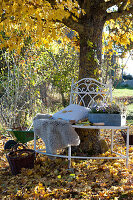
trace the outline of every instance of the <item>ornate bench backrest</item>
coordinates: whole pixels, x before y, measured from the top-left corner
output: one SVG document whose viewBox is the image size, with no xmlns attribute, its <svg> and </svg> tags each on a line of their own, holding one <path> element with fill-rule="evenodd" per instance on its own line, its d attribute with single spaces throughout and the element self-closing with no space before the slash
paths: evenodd
<svg viewBox="0 0 133 200">
<path fill-rule="evenodd" d="M 92 78 L 85 78 L 75 82 L 77 83 L 72 82 L 71 89 L 70 100 L 70 104 L 76 104 L 81 105 L 87 107 L 91 107 L 95 101 L 96 102 L 99 99 L 104 102 L 108 102 L 107 101 L 108 98 L 111 102 L 112 100 L 112 86 L 111 81 L 107 84 L 100 83 L 100 82 Z"/>
</svg>

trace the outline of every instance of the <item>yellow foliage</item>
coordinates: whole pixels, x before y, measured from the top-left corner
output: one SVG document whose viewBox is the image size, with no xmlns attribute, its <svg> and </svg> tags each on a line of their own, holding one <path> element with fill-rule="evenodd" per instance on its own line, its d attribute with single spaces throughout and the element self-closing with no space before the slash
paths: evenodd
<svg viewBox="0 0 133 200">
<path fill-rule="evenodd" d="M 120 17 L 115 20 L 113 20 L 113 19 L 107 22 L 106 25 L 109 26 L 110 32 L 111 33 L 105 32 L 103 35 L 103 42 L 106 42 L 106 44 L 103 48 L 103 52 L 108 52 L 112 53 L 115 43 L 117 48 L 117 44 L 119 49 L 119 47 L 127 48 L 127 46 L 131 44 L 129 43 L 133 41 L 133 33 L 132 28 L 133 24 L 130 18 L 126 17 L 125 18 L 121 17 Z M 128 0 L 127 7 L 130 2 Z"/>
<path fill-rule="evenodd" d="M 19 48 L 17 52 L 20 52 L 20 48 L 18 47 L 22 47 L 24 43 L 23 43 L 21 38 L 18 37 L 19 34 L 22 33 L 22 38 L 27 38 L 25 37 L 31 36 L 33 40 L 34 41 L 38 40 L 38 45 L 41 44 L 43 39 L 48 40 L 46 44 L 47 46 L 49 41 L 55 40 L 60 33 L 62 33 L 62 29 L 58 29 L 58 33 L 55 29 L 59 28 L 58 27 L 58 23 L 55 27 L 54 25 L 56 20 L 61 22 L 63 18 L 68 18 L 71 14 L 66 10 L 63 8 L 66 7 L 78 18 L 79 14 L 75 8 L 75 7 L 79 6 L 78 5 L 76 0 L 72 2 L 72 1 L 69 0 L 61 2 L 59 1 L 58 0 L 56 6 L 52 7 L 50 3 L 46 1 L 38 0 L 35 1 L 31 0 L 32 1 L 14 0 L 13 2 L 9 0 L 10 1 L 1 1 L 1 6 L 0 13 L 3 14 L 3 10 L 5 11 L 4 15 L 5 19 L 1 22 L 0 23 L 0 30 L 5 32 L 9 37 L 9 39 L 3 42 L 2 37 L 1 38 L 0 49 L 4 46 L 8 47 L 9 49 L 10 50 Z M 10 40 L 11 42 L 7 41 Z"/>
<path fill-rule="evenodd" d="M 133 31 L 132 34 L 130 36 L 132 43 L 133 41 Z"/>
</svg>

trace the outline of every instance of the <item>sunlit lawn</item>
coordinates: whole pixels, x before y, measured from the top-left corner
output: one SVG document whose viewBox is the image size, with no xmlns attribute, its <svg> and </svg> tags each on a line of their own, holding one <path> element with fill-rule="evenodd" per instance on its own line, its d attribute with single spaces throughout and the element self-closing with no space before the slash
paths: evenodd
<svg viewBox="0 0 133 200">
<path fill-rule="evenodd" d="M 133 96 L 133 89 L 121 88 L 123 89 L 114 89 L 113 92 L 113 97 L 118 97 L 129 96 Z"/>
<path fill-rule="evenodd" d="M 129 104 L 128 107 L 129 112 L 132 112 L 133 114 L 133 104 Z"/>
<path fill-rule="evenodd" d="M 120 98 L 118 97 L 122 98 L 127 97 L 131 97 L 129 98 L 133 97 L 133 89 L 123 88 L 119 89 L 113 89 L 113 98 Z M 127 118 L 127 123 L 129 124 L 133 124 L 133 103 L 131 103 L 127 105 L 127 116 L 131 116 Z"/>
</svg>

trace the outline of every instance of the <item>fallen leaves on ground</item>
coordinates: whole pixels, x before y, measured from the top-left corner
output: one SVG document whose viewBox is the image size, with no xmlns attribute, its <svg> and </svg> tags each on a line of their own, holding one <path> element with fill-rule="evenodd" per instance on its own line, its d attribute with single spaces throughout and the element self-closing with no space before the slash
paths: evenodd
<svg viewBox="0 0 133 200">
<path fill-rule="evenodd" d="M 9 138 L 2 135 L 0 137 L 0 200 L 15 200 L 32 199 L 39 200 L 44 199 L 48 200 L 61 199 L 69 199 L 76 200 L 80 199 L 101 200 L 111 199 L 118 200 L 129 200 L 133 199 L 133 147 L 130 147 L 129 152 L 129 166 L 130 167 L 126 168 L 126 161 L 123 159 L 115 160 L 117 159 L 107 160 L 80 160 L 72 159 L 72 169 L 68 169 L 68 161 L 65 159 L 57 158 L 53 160 L 48 159 L 47 156 L 40 154 L 37 155 L 35 164 L 33 169 L 22 169 L 20 174 L 16 175 L 12 175 L 4 150 L 4 143 L 11 138 Z M 126 149 L 124 145 L 120 146 L 114 145 L 118 152 L 126 154 L 125 149 Z M 28 143 L 28 148 L 33 149 L 34 144 L 33 140 Z M 103 156 L 112 156 L 109 150 L 108 152 L 104 153 Z M 43 141 L 37 142 L 43 147 L 44 147 Z M 108 132 L 104 133 L 109 142 Z M 116 139 L 122 140 L 116 133 Z"/>
</svg>

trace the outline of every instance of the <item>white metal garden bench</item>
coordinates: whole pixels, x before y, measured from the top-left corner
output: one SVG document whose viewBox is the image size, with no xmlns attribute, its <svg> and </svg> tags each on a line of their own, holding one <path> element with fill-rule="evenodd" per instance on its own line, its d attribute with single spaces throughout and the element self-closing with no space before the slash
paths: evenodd
<svg viewBox="0 0 133 200">
<path fill-rule="evenodd" d="M 111 102 L 112 100 L 112 84 L 111 79 L 108 84 L 104 84 L 92 78 L 85 78 L 80 80 L 75 83 L 74 84 L 74 80 L 72 81 L 70 97 L 70 104 L 78 104 L 89 108 L 97 99 L 101 99 L 101 101 L 106 102 L 109 98 Z M 85 98 L 87 98 L 90 100 L 86 102 L 85 99 Z"/>
<path fill-rule="evenodd" d="M 76 128 L 95 129 L 110 129 L 112 130 L 111 139 L 111 152 L 116 154 L 118 156 L 114 157 L 115 156 L 109 157 L 92 157 L 72 156 L 71 153 L 71 146 L 68 147 L 68 155 L 52 154 L 47 154 L 44 149 L 37 149 L 36 146 L 36 136 L 34 133 L 34 149 L 36 152 L 44 154 L 44 155 L 56 157 L 67 158 L 69 162 L 69 169 L 71 166 L 71 160 L 72 158 L 77 159 L 126 159 L 126 166 L 128 166 L 129 148 L 129 127 L 127 126 L 93 126 L 87 125 L 89 126 L 71 125 L 74 127 L 72 128 Z M 100 83 L 100 82 L 92 78 L 84 78 L 75 83 L 73 81 L 71 86 L 70 103 L 71 104 L 76 104 L 87 107 L 89 108 L 96 100 L 100 98 L 103 102 L 107 102 L 108 97 L 112 102 L 112 86 L 111 81 L 107 84 Z M 114 130 L 123 130 L 121 129 L 127 130 L 127 136 L 126 151 L 126 155 L 121 154 L 113 151 L 114 141 Z M 86 98 L 90 100 L 88 102 L 85 100 Z"/>
</svg>

